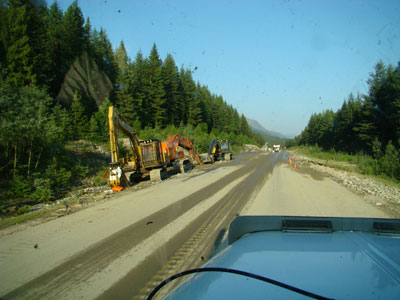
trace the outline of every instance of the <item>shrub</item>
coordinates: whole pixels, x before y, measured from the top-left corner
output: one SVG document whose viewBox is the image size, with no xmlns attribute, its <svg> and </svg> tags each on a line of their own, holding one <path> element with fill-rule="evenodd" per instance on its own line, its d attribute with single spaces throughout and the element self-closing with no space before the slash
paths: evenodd
<svg viewBox="0 0 400 300">
<path fill-rule="evenodd" d="M 32 207 L 28 205 L 24 205 L 24 206 L 18 208 L 17 213 L 19 215 L 29 212 L 31 208 Z"/>
<path fill-rule="evenodd" d="M 14 198 L 27 198 L 31 192 L 32 190 L 31 186 L 28 181 L 23 178 L 23 177 L 19 175 L 15 175 L 11 181 L 10 186 L 8 191 L 9 195 L 13 197 Z"/>
</svg>

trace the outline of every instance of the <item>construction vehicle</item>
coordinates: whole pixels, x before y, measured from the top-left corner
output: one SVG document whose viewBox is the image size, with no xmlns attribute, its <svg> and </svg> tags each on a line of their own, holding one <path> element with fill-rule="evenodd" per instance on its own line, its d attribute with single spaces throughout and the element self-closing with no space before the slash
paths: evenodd
<svg viewBox="0 0 400 300">
<path fill-rule="evenodd" d="M 109 172 L 109 181 L 113 190 L 120 191 L 131 182 L 138 178 L 150 175 L 150 179 L 161 178 L 161 173 L 169 162 L 169 157 L 163 153 L 169 152 L 162 150 L 162 143 L 157 139 L 139 141 L 136 131 L 130 126 L 126 122 L 123 118 L 113 106 L 110 106 L 108 112 L 110 142 L 111 160 Z M 129 138 L 131 149 L 130 156 L 126 157 L 120 159 L 119 154 L 120 156 L 118 144 L 119 130 L 121 130 Z"/>
<path fill-rule="evenodd" d="M 187 165 L 203 164 L 203 161 L 197 153 L 193 144 L 190 140 L 185 138 L 180 135 L 173 135 L 168 137 L 165 143 L 169 146 L 164 148 L 168 150 L 174 149 L 173 153 L 168 153 L 171 163 L 179 159 L 179 164 L 180 172 L 183 173 Z"/>
<path fill-rule="evenodd" d="M 280 145 L 273 145 L 273 151 L 276 152 L 280 152 Z"/>
<path fill-rule="evenodd" d="M 232 153 L 230 145 L 230 141 L 226 140 L 213 139 L 210 144 L 209 147 L 208 153 L 212 158 L 215 161 L 223 160 L 227 161 L 232 160 Z"/>
<path fill-rule="evenodd" d="M 202 163 L 195 150 L 194 146 L 191 141 L 178 135 L 174 135 L 169 137 L 165 143 L 157 139 L 143 140 L 139 140 L 136 132 L 124 119 L 113 106 L 109 106 L 108 115 L 110 142 L 111 160 L 110 167 L 107 173 L 112 190 L 116 191 L 120 191 L 130 183 L 142 178 L 149 176 L 151 181 L 158 181 L 166 177 L 167 167 L 174 163 L 178 163 L 180 172 L 184 172 L 192 162 Z M 120 158 L 118 145 L 119 129 L 129 138 L 131 151 L 130 156 Z"/>
</svg>

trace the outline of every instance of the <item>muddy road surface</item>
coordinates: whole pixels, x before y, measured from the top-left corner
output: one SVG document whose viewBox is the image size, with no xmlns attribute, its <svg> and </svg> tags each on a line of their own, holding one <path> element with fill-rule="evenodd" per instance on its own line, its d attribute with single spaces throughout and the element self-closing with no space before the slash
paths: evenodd
<svg viewBox="0 0 400 300">
<path fill-rule="evenodd" d="M 141 189 L 130 189 L 114 196 L 106 201 L 73 214 L 8 235 L 0 235 L 0 299 L 144 299 L 159 282 L 175 273 L 202 265 L 210 256 L 226 245 L 226 235 L 229 224 L 239 214 L 362 216 L 387 217 L 383 212 L 367 204 L 359 197 L 328 178 L 308 170 L 295 169 L 288 165 L 285 153 L 248 153 L 237 156 L 232 162 L 222 163 L 200 168 Z"/>
</svg>

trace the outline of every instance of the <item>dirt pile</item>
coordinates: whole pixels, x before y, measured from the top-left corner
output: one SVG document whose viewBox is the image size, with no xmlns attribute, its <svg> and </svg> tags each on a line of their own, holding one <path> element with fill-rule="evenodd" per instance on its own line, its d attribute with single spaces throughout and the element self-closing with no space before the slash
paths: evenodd
<svg viewBox="0 0 400 300">
<path fill-rule="evenodd" d="M 245 144 L 244 147 L 243 151 L 246 152 L 258 152 L 262 150 L 258 147 L 258 146 L 250 144 Z"/>
</svg>

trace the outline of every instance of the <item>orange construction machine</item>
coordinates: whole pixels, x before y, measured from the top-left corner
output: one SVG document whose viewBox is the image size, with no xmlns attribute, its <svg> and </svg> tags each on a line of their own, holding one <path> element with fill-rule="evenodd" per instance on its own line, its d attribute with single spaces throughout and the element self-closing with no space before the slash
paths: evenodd
<svg viewBox="0 0 400 300">
<path fill-rule="evenodd" d="M 166 143 L 171 145 L 171 144 L 176 146 L 176 149 L 183 151 L 187 157 L 188 157 L 194 160 L 192 164 L 202 164 L 202 161 L 199 155 L 196 153 L 195 148 L 193 144 L 190 140 L 183 137 L 179 135 L 173 135 L 169 137 L 168 137 L 166 141 Z M 186 151 L 189 153 L 188 154 L 184 152 Z"/>
<path fill-rule="evenodd" d="M 143 140 L 138 139 L 136 131 L 129 125 L 113 106 L 110 106 L 108 113 L 111 159 L 110 167 L 107 174 L 112 190 L 120 191 L 130 183 L 137 179 L 149 176 L 151 181 L 158 181 L 167 176 L 167 172 L 166 168 L 174 163 L 179 163 L 180 172 L 184 172 L 195 161 L 201 164 L 201 159 L 199 158 L 191 141 L 178 135 L 174 135 L 169 137 L 165 143 L 157 139 Z M 126 157 L 121 158 L 118 145 L 119 129 L 129 138 L 131 148 L 130 154 Z"/>
</svg>

